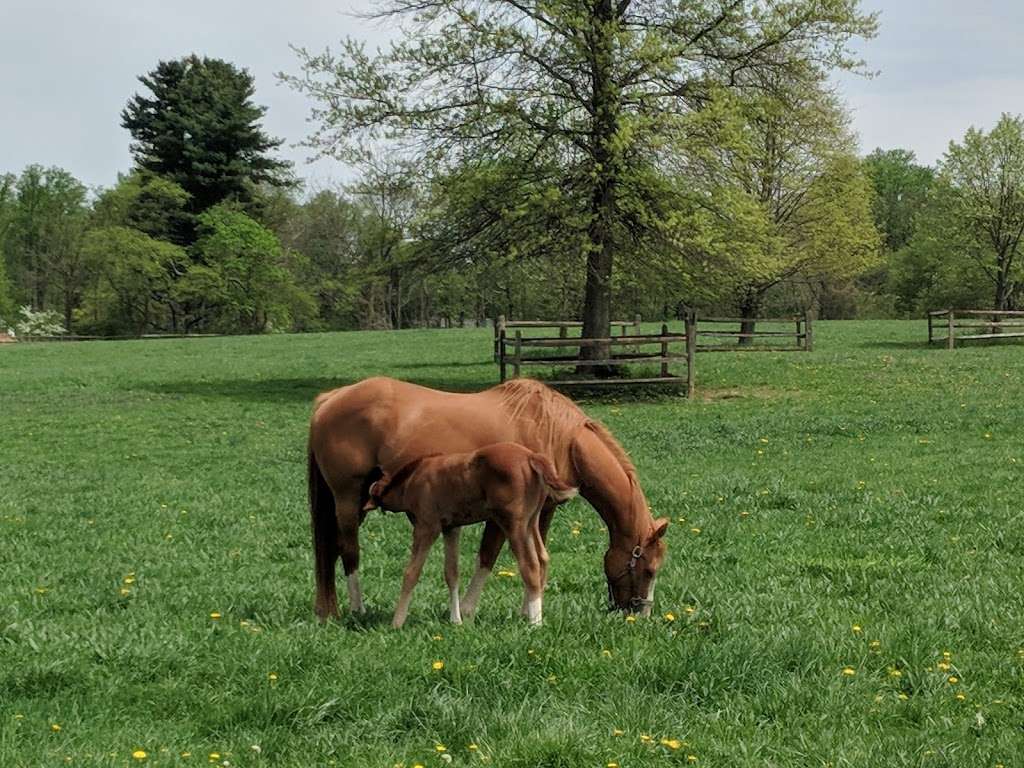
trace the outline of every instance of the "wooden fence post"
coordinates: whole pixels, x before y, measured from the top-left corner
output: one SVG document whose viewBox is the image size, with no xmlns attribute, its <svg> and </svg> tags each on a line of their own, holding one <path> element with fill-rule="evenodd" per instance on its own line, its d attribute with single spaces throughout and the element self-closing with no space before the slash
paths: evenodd
<svg viewBox="0 0 1024 768">
<path fill-rule="evenodd" d="M 502 383 L 506 381 L 507 376 L 506 361 L 506 331 L 502 327 L 498 341 L 499 349 L 499 358 L 498 358 L 500 373 L 500 380 Z"/>
<path fill-rule="evenodd" d="M 804 346 L 805 351 L 809 352 L 813 351 L 813 320 L 810 312 L 806 312 L 804 316 L 805 335 Z"/>
<path fill-rule="evenodd" d="M 670 375 L 668 362 L 669 348 L 667 337 L 669 332 L 668 325 L 663 323 L 661 330 L 662 335 L 661 348 L 661 354 L 662 358 L 661 365 L 661 377 L 667 377 Z"/>
<path fill-rule="evenodd" d="M 929 347 L 933 342 L 933 314 L 929 311 L 927 316 L 928 322 L 928 341 Z"/>
<path fill-rule="evenodd" d="M 950 309 L 947 316 L 947 327 L 948 329 L 947 350 L 955 350 L 955 330 L 954 311 Z"/>
<path fill-rule="evenodd" d="M 522 332 L 518 329 L 515 334 L 515 355 L 513 361 L 513 366 L 514 378 L 519 378 L 520 376 L 522 341 Z"/>
<path fill-rule="evenodd" d="M 697 317 L 696 312 L 687 312 L 685 318 L 686 340 L 687 372 L 687 397 L 692 398 L 695 391 L 695 373 L 694 368 L 697 339 Z"/>
<path fill-rule="evenodd" d="M 506 320 L 504 315 L 499 315 L 494 322 L 494 357 L 496 361 L 500 362 L 504 356 L 504 352 L 499 346 L 505 331 Z"/>
<path fill-rule="evenodd" d="M 641 313 L 636 313 L 634 319 L 634 335 L 639 335 L 641 330 L 642 318 Z M 623 328 L 623 335 L 627 334 L 626 333 L 625 328 Z"/>
<path fill-rule="evenodd" d="M 559 337 L 565 339 L 563 338 L 567 338 L 567 333 L 568 329 L 566 325 L 559 326 Z"/>
</svg>

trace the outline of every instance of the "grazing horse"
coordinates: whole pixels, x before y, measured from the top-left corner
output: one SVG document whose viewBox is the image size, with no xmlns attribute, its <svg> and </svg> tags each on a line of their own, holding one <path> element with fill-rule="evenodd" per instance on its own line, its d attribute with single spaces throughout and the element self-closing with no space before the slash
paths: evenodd
<svg viewBox="0 0 1024 768">
<path fill-rule="evenodd" d="M 445 392 L 379 376 L 318 395 L 311 419 L 308 449 L 309 494 L 317 588 L 315 611 L 322 618 L 338 615 L 335 581 L 336 560 L 341 554 L 352 611 L 363 611 L 362 595 L 358 577 L 359 555 L 358 531 L 366 512 L 369 486 L 385 471 L 394 471 L 414 459 L 428 455 L 470 452 L 498 442 L 517 442 L 548 457 L 559 475 L 596 509 L 608 528 L 609 544 L 604 560 L 610 607 L 649 614 L 652 606 L 655 577 L 665 553 L 663 537 L 669 520 L 653 518 L 628 455 L 604 426 L 586 416 L 572 401 L 536 380 L 516 379 L 477 393 L 463 394 Z M 477 568 L 461 604 L 466 616 L 474 614 L 484 584 L 505 540 L 499 526 L 487 523 L 481 542 Z M 540 534 L 545 540 L 556 503 L 548 499 L 539 519 Z"/>
<path fill-rule="evenodd" d="M 401 594 L 394 614 L 393 627 L 400 628 L 406 620 L 413 591 L 433 542 L 443 532 L 445 543 L 445 577 L 449 591 L 450 617 L 453 623 L 461 623 L 458 576 L 458 539 L 461 526 L 486 520 L 494 523 L 507 538 L 517 561 L 525 588 L 524 609 L 531 625 L 541 624 L 544 569 L 542 563 L 547 561 L 546 549 L 539 530 L 539 518 L 543 505 L 548 498 L 560 503 L 575 496 L 578 490 L 562 482 L 548 458 L 515 443 L 497 443 L 470 453 L 429 456 L 416 459 L 397 470 L 393 476 L 386 474 L 370 486 L 366 511 L 379 507 L 408 514 L 414 528 L 412 553 L 403 578 Z"/>
</svg>

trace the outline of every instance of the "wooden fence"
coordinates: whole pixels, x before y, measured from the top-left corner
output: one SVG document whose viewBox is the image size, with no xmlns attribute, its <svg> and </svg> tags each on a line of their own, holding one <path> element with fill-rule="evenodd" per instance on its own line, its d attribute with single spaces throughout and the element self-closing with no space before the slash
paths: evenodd
<svg viewBox="0 0 1024 768">
<path fill-rule="evenodd" d="M 813 351 L 813 322 L 809 314 L 784 318 L 763 318 L 749 319 L 721 317 L 698 318 L 694 317 L 693 322 L 697 341 L 696 352 L 770 352 Z M 754 331 L 744 331 L 744 323 L 754 323 Z M 709 343 L 701 344 L 701 338 L 707 338 Z M 735 343 L 722 343 L 733 339 Z M 782 330 L 783 326 L 789 326 L 788 330 Z"/>
<path fill-rule="evenodd" d="M 660 372 L 656 376 L 633 378 L 620 375 L 606 378 L 558 379 L 547 382 L 556 387 L 608 385 L 665 384 L 686 385 L 687 395 L 692 395 L 694 387 L 694 336 L 687 321 L 687 333 L 670 333 L 667 325 L 663 324 L 660 333 L 647 335 L 636 333 L 599 339 L 562 336 L 555 338 L 524 338 L 522 328 L 515 329 L 512 336 L 508 336 L 508 325 L 501 329 L 497 340 L 500 377 L 502 383 L 507 379 L 510 367 L 513 378 L 519 378 L 523 367 L 540 366 L 551 368 L 568 368 L 576 371 L 581 368 L 605 366 L 618 366 L 625 363 L 644 363 L 658 366 Z M 579 360 L 579 350 L 586 347 L 599 347 L 607 350 L 597 360 Z M 683 365 L 687 366 L 685 376 L 671 370 L 672 366 Z M 546 324 L 550 327 L 559 327 L 559 324 Z"/>
<path fill-rule="evenodd" d="M 494 323 L 493 327 L 494 341 L 494 358 L 496 362 L 500 362 L 499 340 L 503 332 L 507 335 L 510 331 L 514 334 L 515 329 L 535 331 L 542 331 L 547 330 L 558 331 L 558 338 L 569 338 L 569 329 L 582 329 L 583 323 L 579 321 L 544 321 L 538 320 L 512 321 L 506 320 L 505 315 L 500 315 Z M 612 334 L 617 328 L 624 337 L 630 328 L 634 334 L 639 334 L 642 318 L 638 313 L 632 321 L 614 321 L 610 323 Z"/>
<path fill-rule="evenodd" d="M 1012 311 L 947 309 L 928 312 L 928 344 L 945 342 L 947 349 L 954 349 L 958 341 L 1017 338 L 1024 337 L 1024 311 Z M 957 330 L 969 330 L 967 334 L 958 334 Z"/>
</svg>

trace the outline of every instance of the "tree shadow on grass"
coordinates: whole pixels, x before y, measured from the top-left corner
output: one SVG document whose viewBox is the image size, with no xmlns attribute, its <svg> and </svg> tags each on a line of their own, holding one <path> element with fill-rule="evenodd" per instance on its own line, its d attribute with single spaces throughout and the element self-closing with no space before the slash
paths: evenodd
<svg viewBox="0 0 1024 768">
<path fill-rule="evenodd" d="M 164 395 L 181 397 L 222 398 L 239 401 L 286 404 L 300 402 L 311 403 L 318 393 L 355 383 L 363 378 L 329 377 L 257 379 L 241 379 L 178 381 L 163 383 L 156 382 L 137 385 L 133 388 Z M 493 378 L 484 376 L 454 380 L 437 376 L 406 376 L 402 380 L 428 387 L 453 392 L 476 392 L 492 386 L 497 382 Z"/>
</svg>

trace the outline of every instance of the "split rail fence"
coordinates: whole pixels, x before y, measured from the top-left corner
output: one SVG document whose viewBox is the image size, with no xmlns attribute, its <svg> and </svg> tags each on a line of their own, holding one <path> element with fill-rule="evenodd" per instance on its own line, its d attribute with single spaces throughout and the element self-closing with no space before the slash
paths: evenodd
<svg viewBox="0 0 1024 768">
<path fill-rule="evenodd" d="M 957 341 L 1017 338 L 1024 338 L 1024 311 L 970 310 L 959 310 L 948 309 L 928 312 L 928 344 L 944 342 L 949 350 L 955 349 Z M 957 334 L 961 330 L 968 330 L 967 334 Z"/>
<path fill-rule="evenodd" d="M 695 313 L 685 318 L 683 333 L 670 331 L 668 324 L 662 324 L 660 333 L 641 334 L 639 315 L 635 322 L 621 321 L 611 324 L 621 333 L 604 338 L 582 338 L 569 335 L 569 330 L 582 327 L 581 323 L 569 321 L 507 321 L 501 316 L 495 324 L 495 356 L 502 382 L 522 375 L 523 369 L 531 367 L 566 368 L 579 372 L 598 367 L 613 368 L 620 372 L 612 377 L 552 379 L 547 382 L 556 387 L 656 384 L 685 385 L 689 397 L 695 390 L 695 357 L 698 352 L 772 352 L 811 351 L 813 347 L 813 325 L 809 315 L 780 318 L 756 318 L 754 330 L 743 330 L 750 321 L 737 318 L 698 318 Z M 627 363 L 657 365 L 657 374 L 640 377 L 628 377 L 620 367 Z M 594 359 L 580 359 L 580 350 L 596 347 L 601 350 Z M 558 330 L 558 336 L 526 336 L 523 331 Z M 702 338 L 710 341 L 705 344 L 700 343 Z"/>
</svg>

